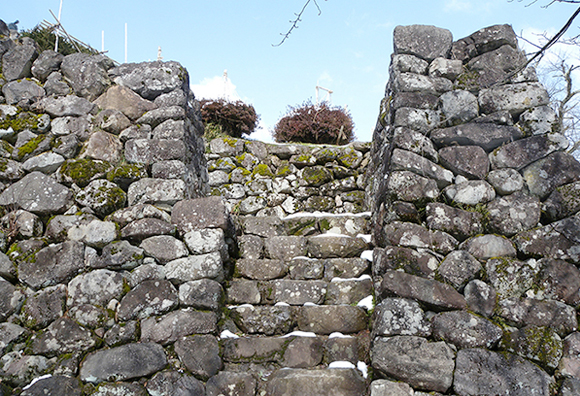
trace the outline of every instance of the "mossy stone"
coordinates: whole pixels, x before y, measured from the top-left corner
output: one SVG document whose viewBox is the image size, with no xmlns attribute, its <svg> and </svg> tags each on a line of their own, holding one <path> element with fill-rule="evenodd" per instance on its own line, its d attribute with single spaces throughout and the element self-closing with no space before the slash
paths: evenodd
<svg viewBox="0 0 580 396">
<path fill-rule="evenodd" d="M 65 161 L 60 170 L 61 175 L 65 178 L 65 182 L 67 181 L 74 183 L 80 187 L 86 187 L 93 179 L 104 176 L 111 168 L 111 164 L 106 161 L 96 160 L 85 158 L 86 159 L 69 160 Z"/>
</svg>

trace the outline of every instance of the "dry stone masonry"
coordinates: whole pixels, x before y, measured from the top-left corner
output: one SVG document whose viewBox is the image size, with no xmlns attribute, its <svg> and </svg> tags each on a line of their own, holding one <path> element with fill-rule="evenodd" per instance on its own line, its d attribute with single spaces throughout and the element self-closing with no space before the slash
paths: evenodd
<svg viewBox="0 0 580 396">
<path fill-rule="evenodd" d="M 500 25 L 482 29 L 470 36 L 454 42 L 449 31 L 431 26 L 398 26 L 394 32 L 394 46 L 389 81 L 374 136 L 370 172 L 379 175 L 368 188 L 371 205 L 374 248 L 373 277 L 378 305 L 374 311 L 371 356 L 374 377 L 369 394 L 373 396 L 432 393 L 466 396 L 485 395 L 573 395 L 580 389 L 577 313 L 580 283 L 580 194 L 580 163 L 564 151 L 569 143 L 558 131 L 554 112 L 549 106 L 549 96 L 531 68 L 520 70 L 525 61 L 511 26 Z"/>
<path fill-rule="evenodd" d="M 240 139 L 203 141 L 199 105 L 190 90 L 188 73 L 176 61 L 118 65 L 102 55 L 66 55 L 40 50 L 31 39 L 0 40 L 0 326 L 0 395 L 194 396 L 276 396 L 507 395 L 580 395 L 580 338 L 576 309 L 580 303 L 580 164 L 564 150 L 568 144 L 557 128 L 546 91 L 538 82 L 533 69 L 518 70 L 525 61 L 511 27 L 498 24 L 454 42 L 450 31 L 430 26 L 400 26 L 395 29 L 391 72 L 372 144 L 356 142 L 342 147 L 293 144 L 278 145 Z"/>
</svg>

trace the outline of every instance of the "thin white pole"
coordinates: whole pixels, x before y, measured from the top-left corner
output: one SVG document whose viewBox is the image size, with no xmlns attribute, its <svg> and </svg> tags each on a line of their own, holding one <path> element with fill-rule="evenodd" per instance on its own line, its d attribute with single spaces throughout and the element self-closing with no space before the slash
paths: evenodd
<svg viewBox="0 0 580 396">
<path fill-rule="evenodd" d="M 128 45 L 127 36 L 127 23 L 125 23 L 125 63 L 127 63 L 127 49 Z"/>
<path fill-rule="evenodd" d="M 105 49 L 104 41 L 105 33 L 103 29 L 102 31 L 102 39 L 101 52 L 104 52 L 105 51 L 104 47 Z"/>
<path fill-rule="evenodd" d="M 59 39 L 58 28 L 55 32 L 56 37 L 55 42 L 55 47 L 54 51 L 57 52 L 58 50 Z M 58 17 L 58 24 L 60 25 L 62 9 L 63 1 L 64 0 L 60 0 L 59 12 Z"/>
</svg>

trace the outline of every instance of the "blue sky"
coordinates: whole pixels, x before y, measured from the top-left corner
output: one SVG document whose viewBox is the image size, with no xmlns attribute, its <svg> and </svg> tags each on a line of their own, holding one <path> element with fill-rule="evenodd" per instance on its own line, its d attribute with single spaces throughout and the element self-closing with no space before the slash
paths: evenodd
<svg viewBox="0 0 580 396">
<path fill-rule="evenodd" d="M 541 7 L 549 0 L 540 0 L 529 6 L 530 1 L 484 0 L 347 0 L 317 0 L 322 12 L 320 16 L 313 2 L 306 10 L 299 27 L 282 46 L 274 47 L 289 26 L 289 22 L 302 7 L 305 0 L 167 0 L 163 1 L 101 0 L 64 0 L 61 19 L 64 27 L 70 34 L 100 50 L 103 30 L 105 49 L 112 58 L 124 62 L 124 40 L 125 22 L 128 28 L 128 62 L 139 62 L 156 59 L 159 45 L 165 60 L 175 60 L 187 67 L 195 96 L 218 96 L 224 94 L 223 71 L 228 70 L 229 83 L 226 89 L 232 99 L 239 98 L 254 105 L 261 119 L 264 130 L 250 136 L 262 140 L 269 140 L 268 132 L 285 113 L 289 105 L 296 106 L 309 99 L 315 100 L 315 88 L 318 84 L 333 91 L 332 104 L 349 108 L 355 123 L 355 132 L 359 140 L 370 141 L 388 76 L 388 68 L 392 51 L 392 32 L 396 25 L 425 24 L 448 28 L 456 39 L 467 36 L 480 28 L 495 24 L 511 23 L 517 33 L 556 32 L 576 8 L 574 4 L 555 4 L 546 9 Z M 0 10 L 0 18 L 8 23 L 19 19 L 19 29 L 30 29 L 43 20 L 53 21 L 49 8 L 58 15 L 60 0 L 5 0 Z M 571 33 L 579 34 L 580 19 L 571 27 Z"/>
</svg>

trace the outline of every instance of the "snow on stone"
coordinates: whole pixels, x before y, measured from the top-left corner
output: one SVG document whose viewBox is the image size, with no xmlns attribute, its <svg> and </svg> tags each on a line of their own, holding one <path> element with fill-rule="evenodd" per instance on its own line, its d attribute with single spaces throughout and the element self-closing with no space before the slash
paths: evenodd
<svg viewBox="0 0 580 396">
<path fill-rule="evenodd" d="M 367 366 L 364 362 L 360 361 L 357 364 L 357 368 L 362 374 L 365 379 L 367 378 L 368 374 L 368 370 Z"/>
<path fill-rule="evenodd" d="M 291 306 L 288 303 L 284 302 L 277 302 L 277 303 L 273 305 L 275 306 Z"/>
<path fill-rule="evenodd" d="M 305 306 L 317 306 L 319 305 L 311 302 L 306 302 L 302 305 Z"/>
<path fill-rule="evenodd" d="M 334 332 L 329 335 L 329 339 L 332 338 L 353 338 L 353 337 L 349 335 L 345 335 L 339 332 Z"/>
<path fill-rule="evenodd" d="M 316 336 L 316 334 L 312 332 L 297 331 L 293 331 L 293 332 L 287 334 L 280 337 L 281 338 L 286 338 L 294 336 L 299 337 L 306 337 L 315 338 Z"/>
<path fill-rule="evenodd" d="M 337 361 L 330 363 L 328 366 L 329 369 L 355 369 L 356 367 L 351 362 L 345 361 Z"/>
<path fill-rule="evenodd" d="M 360 257 L 367 260 L 371 262 L 373 262 L 373 251 L 371 250 L 366 250 L 362 252 Z"/>
<path fill-rule="evenodd" d="M 365 240 L 365 242 L 370 243 L 371 243 L 371 235 L 369 234 L 357 234 L 357 236 L 355 237 Z"/>
<path fill-rule="evenodd" d="M 367 310 L 367 311 L 372 309 L 374 308 L 373 297 L 374 296 L 370 295 L 359 301 L 360 302 L 356 305 L 363 308 Z"/>
<path fill-rule="evenodd" d="M 220 339 L 226 339 L 230 338 L 231 339 L 235 339 L 240 338 L 239 336 L 235 334 L 228 330 L 223 330 L 220 335 Z"/>
<path fill-rule="evenodd" d="M 46 379 L 52 377 L 52 375 L 51 374 L 47 374 L 33 379 L 30 383 L 23 388 L 21 389 L 23 390 L 27 390 L 37 382 L 41 380 Z"/>
<path fill-rule="evenodd" d="M 284 220 L 302 217 L 371 217 L 371 212 L 351 213 L 331 213 L 315 211 L 316 212 L 298 212 L 287 216 L 281 219 Z"/>
<path fill-rule="evenodd" d="M 369 274 L 364 274 L 357 278 L 344 278 L 336 277 L 332 278 L 331 282 L 338 282 L 351 281 L 355 281 L 372 280 L 372 279 Z"/>
</svg>

